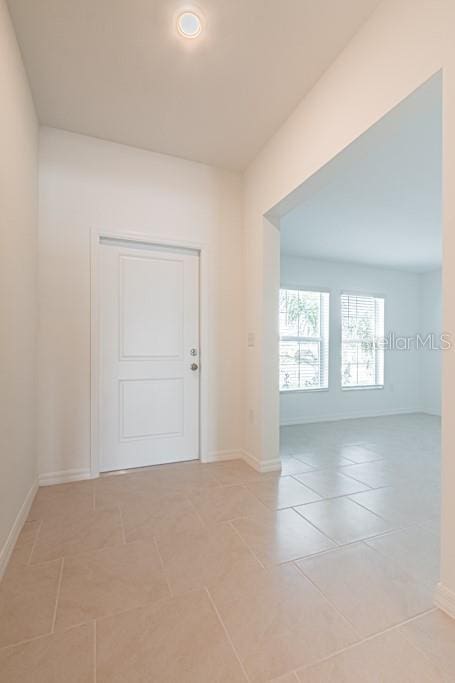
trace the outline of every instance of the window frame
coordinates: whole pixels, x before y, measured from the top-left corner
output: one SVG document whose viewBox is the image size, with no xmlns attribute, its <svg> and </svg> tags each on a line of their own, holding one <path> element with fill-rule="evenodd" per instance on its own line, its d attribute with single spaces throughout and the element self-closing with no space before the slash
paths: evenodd
<svg viewBox="0 0 455 683">
<path fill-rule="evenodd" d="M 279 388 L 279 393 L 285 395 L 296 393 L 317 393 L 329 391 L 330 383 L 330 324 L 331 290 L 326 287 L 317 287 L 283 283 L 279 285 L 280 295 L 282 290 L 292 290 L 302 292 L 310 292 L 328 295 L 327 312 L 327 334 L 325 339 L 323 334 L 318 337 L 305 337 L 281 335 L 281 329 L 278 330 L 279 358 L 280 354 L 281 342 L 314 343 L 319 343 L 319 358 L 321 359 L 320 370 L 321 375 L 322 359 L 327 358 L 327 366 L 326 370 L 327 380 L 327 387 L 316 387 L 287 389 Z M 324 353 L 324 342 L 327 347 L 327 354 Z M 320 322 L 320 331 L 322 331 L 322 318 Z M 279 362 L 279 371 L 281 366 Z"/>
<path fill-rule="evenodd" d="M 376 384 L 343 386 L 343 325 L 342 300 L 343 296 L 351 296 L 378 299 L 383 300 L 383 311 L 384 333 L 385 336 L 385 324 L 386 296 L 382 293 L 373 293 L 370 291 L 360 291 L 344 290 L 340 292 L 339 303 L 340 327 L 339 325 L 340 337 L 340 371 L 339 378 L 341 391 L 354 391 L 377 390 L 382 390 L 385 388 L 386 374 L 386 356 L 384 348 L 375 350 L 375 354 L 382 353 L 383 380 L 382 384 L 377 383 Z M 375 358 L 375 364 L 377 367 L 377 358 Z"/>
</svg>

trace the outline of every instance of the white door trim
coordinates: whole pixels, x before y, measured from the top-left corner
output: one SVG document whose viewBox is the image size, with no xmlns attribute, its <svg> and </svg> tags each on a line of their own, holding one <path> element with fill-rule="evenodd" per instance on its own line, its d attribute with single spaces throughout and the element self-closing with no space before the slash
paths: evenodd
<svg viewBox="0 0 455 683">
<path fill-rule="evenodd" d="M 208 281 L 209 259 L 207 244 L 164 238 L 162 236 L 129 232 L 120 232 L 91 228 L 91 266 L 90 309 L 91 313 L 90 356 L 91 381 L 90 398 L 91 419 L 90 474 L 91 478 L 99 477 L 100 470 L 100 404 L 100 347 L 99 311 L 100 289 L 98 280 L 99 268 L 100 239 L 105 238 L 130 242 L 134 248 L 134 243 L 138 243 L 178 249 L 190 249 L 199 253 L 200 265 L 200 391 L 199 431 L 200 457 L 201 462 L 209 462 L 208 443 L 208 377 L 209 369 L 208 346 Z"/>
</svg>

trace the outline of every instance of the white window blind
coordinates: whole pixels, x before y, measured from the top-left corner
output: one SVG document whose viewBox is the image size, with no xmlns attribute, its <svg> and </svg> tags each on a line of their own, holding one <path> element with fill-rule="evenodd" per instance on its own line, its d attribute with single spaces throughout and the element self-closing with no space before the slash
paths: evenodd
<svg viewBox="0 0 455 683">
<path fill-rule="evenodd" d="M 377 344 L 384 336 L 384 299 L 379 297 L 350 294 L 341 294 L 342 352 L 342 387 L 346 388 L 375 386 L 380 387 L 384 385 L 384 351 L 383 344 Z"/>
<path fill-rule="evenodd" d="M 294 289 L 280 289 L 280 391 L 323 389 L 328 387 L 329 319 L 329 294 L 325 292 L 309 291 Z"/>
</svg>

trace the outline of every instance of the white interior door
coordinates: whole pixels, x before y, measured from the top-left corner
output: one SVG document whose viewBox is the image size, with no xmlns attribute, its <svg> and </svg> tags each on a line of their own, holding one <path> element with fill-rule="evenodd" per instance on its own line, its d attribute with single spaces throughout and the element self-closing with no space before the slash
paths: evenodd
<svg viewBox="0 0 455 683">
<path fill-rule="evenodd" d="M 100 431 L 100 472 L 195 459 L 199 458 L 199 257 L 196 252 L 174 251 L 157 247 L 134 247 L 132 243 L 105 240 L 100 243 L 100 340 L 101 354 Z"/>
</svg>

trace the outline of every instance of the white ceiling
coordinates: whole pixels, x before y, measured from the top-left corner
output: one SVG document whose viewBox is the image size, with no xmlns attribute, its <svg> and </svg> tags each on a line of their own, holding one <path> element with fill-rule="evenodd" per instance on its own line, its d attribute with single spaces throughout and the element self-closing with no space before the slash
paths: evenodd
<svg viewBox="0 0 455 683">
<path fill-rule="evenodd" d="M 441 263 L 442 245 L 442 139 L 442 80 L 439 73 L 411 95 L 313 177 L 297 191 L 290 203 L 295 207 L 280 219 L 282 253 L 320 259 L 359 263 L 423 272 L 439 267 Z"/>
<path fill-rule="evenodd" d="M 178 0 L 9 0 L 9 6 L 27 68 L 40 120 L 43 124 L 229 168 L 241 169 L 251 160 L 330 64 L 378 4 L 377 0 L 199 0 L 206 25 L 200 40 L 184 41 L 175 31 L 175 13 L 192 5 Z"/>
</svg>

